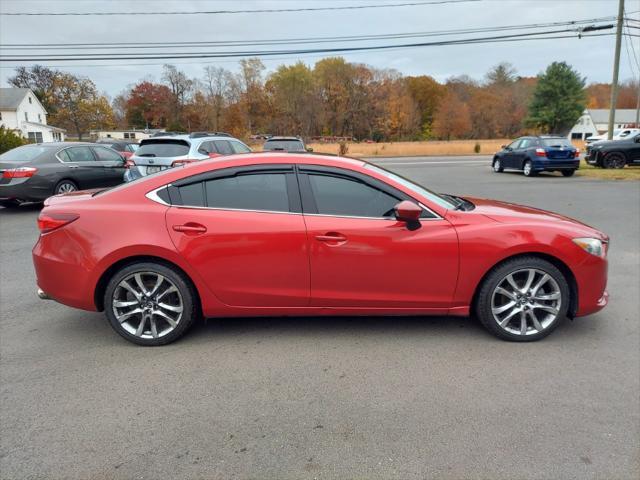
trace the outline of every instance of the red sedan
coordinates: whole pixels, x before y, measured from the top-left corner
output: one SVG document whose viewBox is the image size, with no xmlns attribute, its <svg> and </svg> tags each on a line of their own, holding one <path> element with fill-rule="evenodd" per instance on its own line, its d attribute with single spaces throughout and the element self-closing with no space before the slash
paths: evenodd
<svg viewBox="0 0 640 480">
<path fill-rule="evenodd" d="M 497 201 L 437 194 L 402 177 L 363 161 L 318 155 L 273 153 L 199 162 L 172 169 L 109 190 L 77 192 L 48 198 L 38 220 L 41 235 L 33 251 L 40 297 L 85 310 L 104 311 L 114 329 L 126 339 L 141 345 L 164 345 L 181 337 L 198 316 L 365 315 L 476 315 L 490 332 L 505 340 L 533 341 L 548 335 L 564 318 L 588 315 L 607 305 L 607 236 L 593 228 L 557 214 Z"/>
</svg>

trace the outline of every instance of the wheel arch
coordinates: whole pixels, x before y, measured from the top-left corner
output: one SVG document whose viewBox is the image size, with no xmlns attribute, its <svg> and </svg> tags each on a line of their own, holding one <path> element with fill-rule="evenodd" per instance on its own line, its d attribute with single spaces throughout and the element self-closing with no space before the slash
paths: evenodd
<svg viewBox="0 0 640 480">
<path fill-rule="evenodd" d="M 578 295 L 579 295 L 577 283 L 575 276 L 567 264 L 557 257 L 546 253 L 533 251 L 531 252 L 521 252 L 509 256 L 502 259 L 487 269 L 476 286 L 472 297 L 471 308 L 471 312 L 475 312 L 478 298 L 478 294 L 483 284 L 490 273 L 504 263 L 511 260 L 522 257 L 536 257 L 548 261 L 561 271 L 568 283 L 570 292 L 570 300 L 568 314 L 569 318 L 574 318 L 578 308 Z"/>
<path fill-rule="evenodd" d="M 166 259 L 152 255 L 135 255 L 123 258 L 110 265 L 101 275 L 96 285 L 94 292 L 94 302 L 98 311 L 104 311 L 104 295 L 108 284 L 110 280 L 116 272 L 125 267 L 132 264 L 146 262 L 151 262 L 160 264 L 180 272 L 189 283 L 195 294 L 196 309 L 200 316 L 202 313 L 202 303 L 199 291 L 195 283 L 188 273 L 177 264 Z"/>
</svg>

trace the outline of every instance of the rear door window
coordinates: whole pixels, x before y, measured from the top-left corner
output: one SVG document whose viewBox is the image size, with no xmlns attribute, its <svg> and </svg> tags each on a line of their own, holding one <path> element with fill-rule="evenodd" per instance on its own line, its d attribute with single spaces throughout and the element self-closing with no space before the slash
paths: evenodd
<svg viewBox="0 0 640 480">
<path fill-rule="evenodd" d="M 235 153 L 239 154 L 244 153 L 249 153 L 252 151 L 248 147 L 243 144 L 239 142 L 233 141 L 230 142 L 230 143 Z"/>
<path fill-rule="evenodd" d="M 122 157 L 117 152 L 110 149 L 105 148 L 101 147 L 94 147 L 93 150 L 97 157 L 99 161 L 122 161 Z"/>
<path fill-rule="evenodd" d="M 216 140 L 212 143 L 214 143 L 216 148 L 218 152 L 219 153 L 223 155 L 229 155 L 234 153 L 229 141 L 223 140 Z"/>
<path fill-rule="evenodd" d="M 70 162 L 92 162 L 96 160 L 91 150 L 88 146 L 79 146 L 77 147 L 72 147 L 65 150 L 68 156 Z"/>
<path fill-rule="evenodd" d="M 189 143 L 185 141 L 171 139 L 163 140 L 158 139 L 144 142 L 137 150 L 136 153 L 137 156 L 148 157 L 175 157 L 188 155 L 190 147 Z"/>
<path fill-rule="evenodd" d="M 287 189 L 287 178 L 285 173 L 249 173 L 234 176 L 210 180 L 205 182 L 207 207 L 263 211 L 289 212 L 289 199 Z"/>
</svg>

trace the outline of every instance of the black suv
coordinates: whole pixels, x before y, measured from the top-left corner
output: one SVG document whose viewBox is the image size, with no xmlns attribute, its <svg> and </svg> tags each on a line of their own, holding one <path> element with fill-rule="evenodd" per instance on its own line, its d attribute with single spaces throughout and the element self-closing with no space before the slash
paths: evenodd
<svg viewBox="0 0 640 480">
<path fill-rule="evenodd" d="M 587 146 L 585 159 L 587 163 L 604 168 L 623 168 L 627 165 L 640 165 L 640 132 L 635 135 L 621 140 L 599 141 Z"/>
</svg>

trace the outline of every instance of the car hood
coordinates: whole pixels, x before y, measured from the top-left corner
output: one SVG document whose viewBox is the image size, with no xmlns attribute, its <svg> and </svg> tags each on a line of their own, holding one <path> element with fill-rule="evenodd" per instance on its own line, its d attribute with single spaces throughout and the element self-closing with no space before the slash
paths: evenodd
<svg viewBox="0 0 640 480">
<path fill-rule="evenodd" d="M 556 223 L 569 224 L 589 231 L 588 233 L 606 241 L 607 236 L 592 227 L 572 218 L 551 212 L 535 208 L 501 201 L 480 198 L 464 197 L 475 205 L 474 212 L 485 216 L 497 222 L 504 223 Z"/>
</svg>

